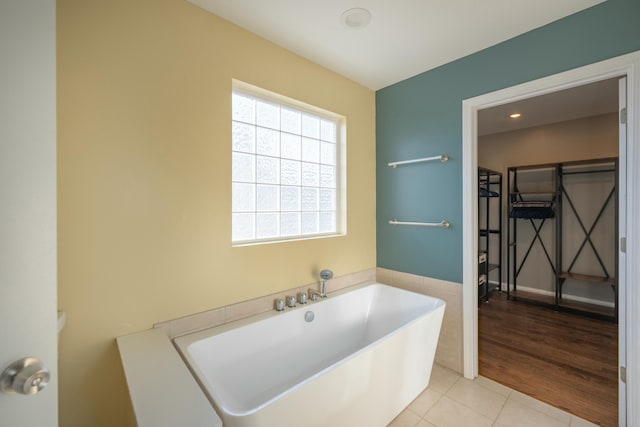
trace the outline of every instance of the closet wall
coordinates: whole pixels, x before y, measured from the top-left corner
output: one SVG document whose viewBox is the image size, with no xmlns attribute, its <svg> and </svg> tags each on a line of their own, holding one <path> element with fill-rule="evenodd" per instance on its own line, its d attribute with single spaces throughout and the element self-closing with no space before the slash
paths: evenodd
<svg viewBox="0 0 640 427">
<path fill-rule="evenodd" d="M 618 157 L 618 128 L 617 113 L 612 113 L 593 117 L 562 122 L 515 131 L 489 135 L 480 136 L 478 142 L 478 166 L 502 172 L 507 177 L 507 167 L 612 157 Z M 518 278 L 518 286 L 550 292 L 553 292 L 555 280 L 553 273 L 540 246 L 536 243 Z M 565 297 L 575 297 L 612 304 L 614 300 L 614 293 L 605 286 L 569 286 L 565 288 Z M 597 195 L 598 190 L 602 185 L 594 182 L 594 192 L 582 191 L 576 198 L 576 203 L 586 208 L 585 220 L 588 228 L 600 207 Z M 615 224 L 615 210 L 610 207 L 605 211 L 601 220 L 605 227 L 598 226 L 591 235 L 594 240 L 606 240 L 605 231 L 609 224 Z M 523 223 L 518 229 L 519 241 L 530 242 L 534 236 L 532 227 L 528 224 Z M 566 241 L 566 247 L 571 247 L 582 242 L 584 235 L 577 226 L 571 226 L 571 234 L 575 238 Z M 541 235 L 546 242 L 552 242 L 554 237 L 554 223 L 545 225 Z M 507 225 L 506 201 L 502 207 L 503 222 Z M 503 179 L 503 194 L 507 194 L 507 180 Z M 506 268 L 503 269 L 502 282 L 506 284 Z M 506 250 L 505 249 L 502 264 L 506 266 Z M 609 259 L 608 263 L 614 263 L 614 252 Z M 506 249 L 506 234 L 503 233 L 503 244 Z M 554 260 L 555 254 L 551 251 L 550 255 Z M 593 213 L 589 210 L 593 204 Z M 585 259 L 589 259 L 590 253 Z"/>
</svg>

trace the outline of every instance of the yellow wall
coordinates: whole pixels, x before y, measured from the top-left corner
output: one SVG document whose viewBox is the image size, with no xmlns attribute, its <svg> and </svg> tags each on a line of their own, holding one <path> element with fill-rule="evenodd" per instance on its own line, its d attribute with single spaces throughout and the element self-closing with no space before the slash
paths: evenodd
<svg viewBox="0 0 640 427">
<path fill-rule="evenodd" d="M 58 184 L 59 212 L 59 306 L 69 317 L 60 339 L 60 426 L 65 427 L 125 426 L 130 415 L 127 392 L 114 337 L 148 328 L 158 322 L 314 282 L 313 270 L 329 266 L 339 275 L 375 267 L 375 115 L 374 92 L 247 32 L 183 0 L 58 0 Z M 237 248 L 231 248 L 230 120 L 231 82 L 235 78 L 331 111 L 347 117 L 348 199 L 348 236 Z"/>
</svg>

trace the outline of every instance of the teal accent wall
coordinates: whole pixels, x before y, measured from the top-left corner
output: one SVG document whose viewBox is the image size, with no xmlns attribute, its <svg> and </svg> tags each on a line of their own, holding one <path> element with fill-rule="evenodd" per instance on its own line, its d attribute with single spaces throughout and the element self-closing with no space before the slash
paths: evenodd
<svg viewBox="0 0 640 427">
<path fill-rule="evenodd" d="M 640 50 L 640 0 L 609 0 L 598 5 L 440 67 L 380 90 L 376 93 L 377 183 L 377 262 L 380 267 L 462 283 L 462 100 L 635 51 Z M 450 158 L 449 162 L 408 165 L 393 169 L 387 166 L 387 162 L 432 156 L 446 153 Z M 437 222 L 445 218 L 453 225 L 448 229 L 389 225 L 388 221 L 393 218 L 403 221 Z"/>
</svg>

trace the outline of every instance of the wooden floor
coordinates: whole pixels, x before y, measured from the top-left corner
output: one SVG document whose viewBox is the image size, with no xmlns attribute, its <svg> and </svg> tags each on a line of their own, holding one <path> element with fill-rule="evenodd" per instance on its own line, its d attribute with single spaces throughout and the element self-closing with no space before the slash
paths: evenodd
<svg viewBox="0 0 640 427">
<path fill-rule="evenodd" d="M 479 366 L 481 375 L 602 426 L 617 426 L 617 325 L 613 323 L 515 301 L 507 301 L 505 294 L 494 292 L 488 303 L 481 303 L 479 307 Z"/>
</svg>

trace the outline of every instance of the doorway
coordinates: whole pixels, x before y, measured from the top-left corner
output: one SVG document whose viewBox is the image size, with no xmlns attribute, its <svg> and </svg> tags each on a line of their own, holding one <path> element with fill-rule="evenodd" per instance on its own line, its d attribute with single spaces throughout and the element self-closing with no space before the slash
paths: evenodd
<svg viewBox="0 0 640 427">
<path fill-rule="evenodd" d="M 618 99 L 619 78 L 605 80 L 478 111 L 478 164 L 482 171 L 492 171 L 490 184 L 494 197 L 487 197 L 485 173 L 479 174 L 479 254 L 489 259 L 479 266 L 494 268 L 480 273 L 487 293 L 479 297 L 479 374 L 600 425 L 617 427 L 617 363 L 618 341 L 616 320 L 617 236 L 617 159 L 619 154 Z"/>
<path fill-rule="evenodd" d="M 477 115 L 479 110 L 606 79 L 627 76 L 629 96 L 627 110 L 630 119 L 627 125 L 628 144 L 620 144 L 620 181 L 625 187 L 622 192 L 620 208 L 622 246 L 627 251 L 620 251 L 619 347 L 620 351 L 619 362 L 626 374 L 626 382 L 619 380 L 619 425 L 626 425 L 627 420 L 638 420 L 638 408 L 625 403 L 632 400 L 640 395 L 639 373 L 634 365 L 625 366 L 627 361 L 638 357 L 639 348 L 635 322 L 639 320 L 636 313 L 640 307 L 640 296 L 638 290 L 626 287 L 627 280 L 632 282 L 640 277 L 640 268 L 626 263 L 625 256 L 633 257 L 638 249 L 636 245 L 626 245 L 626 229 L 632 234 L 638 234 L 636 220 L 638 216 L 636 174 L 640 161 L 637 154 L 638 136 L 634 127 L 636 112 L 633 100 L 640 99 L 639 86 L 640 77 L 636 71 L 640 63 L 640 53 L 637 52 L 517 86 L 463 101 L 463 239 L 465 243 L 463 251 L 463 334 L 464 374 L 468 379 L 478 376 L 478 343 L 477 280 L 478 268 L 476 256 L 478 247 L 477 200 Z"/>
</svg>

